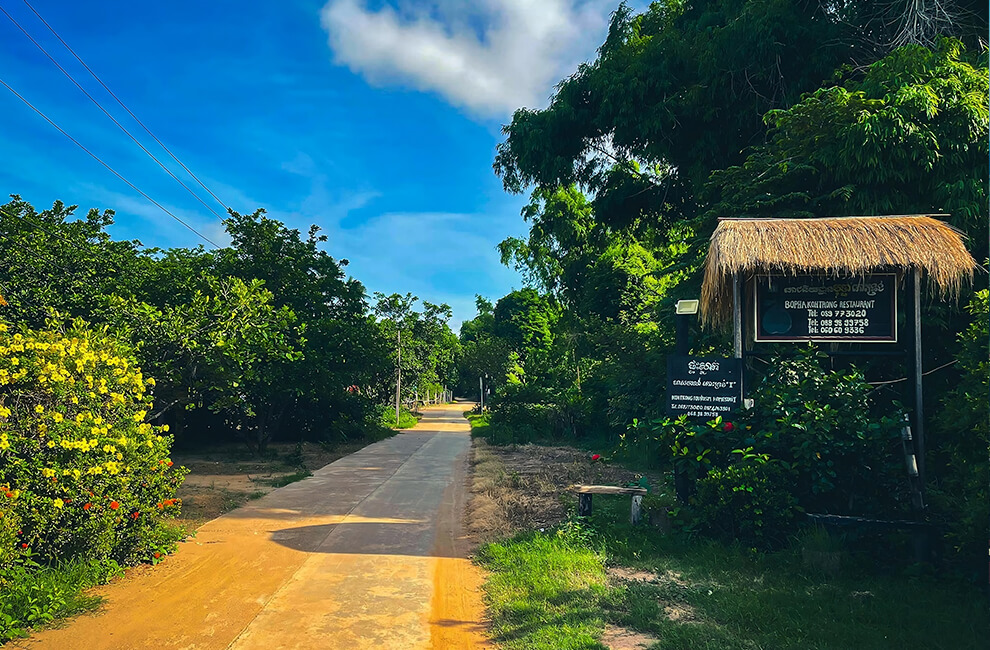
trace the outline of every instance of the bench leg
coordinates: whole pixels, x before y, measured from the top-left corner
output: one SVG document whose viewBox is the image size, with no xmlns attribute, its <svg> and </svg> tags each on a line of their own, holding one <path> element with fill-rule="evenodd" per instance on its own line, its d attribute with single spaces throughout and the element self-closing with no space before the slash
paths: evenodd
<svg viewBox="0 0 990 650">
<path fill-rule="evenodd" d="M 641 517 L 641 509 L 642 495 L 633 495 L 632 498 L 630 522 L 633 526 L 639 524 Z"/>
<path fill-rule="evenodd" d="M 584 517 L 590 516 L 592 513 L 592 494 L 587 493 L 579 494 L 578 515 Z"/>
</svg>

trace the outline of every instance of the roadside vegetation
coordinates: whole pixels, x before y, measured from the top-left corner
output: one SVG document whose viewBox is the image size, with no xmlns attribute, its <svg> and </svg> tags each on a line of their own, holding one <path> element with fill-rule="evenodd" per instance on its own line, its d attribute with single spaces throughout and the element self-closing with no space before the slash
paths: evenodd
<svg viewBox="0 0 990 650">
<path fill-rule="evenodd" d="M 678 524 L 701 536 L 771 552 L 784 547 L 812 512 L 897 520 L 916 518 L 898 436 L 913 396 L 906 363 L 896 357 L 829 356 L 827 347 L 766 343 L 746 371 L 753 408 L 711 423 L 666 418 L 666 364 L 675 344 L 674 306 L 679 299 L 698 299 L 708 242 L 720 217 L 801 218 L 852 215 L 935 214 L 962 232 L 974 260 L 988 260 L 988 62 L 985 42 L 986 12 L 961 12 L 924 34 L 907 27 L 923 8 L 903 6 L 905 21 L 878 14 L 870 3 L 786 3 L 764 0 L 730 3 L 714 1 L 656 3 L 640 12 L 620 4 L 596 59 L 560 81 L 546 109 L 517 109 L 496 152 L 494 167 L 507 192 L 530 195 L 522 214 L 529 236 L 504 240 L 499 247 L 504 263 L 522 272 L 527 285 L 495 300 L 477 297 L 477 316 L 461 325 L 460 393 L 474 398 L 484 382 L 487 427 L 476 429 L 491 444 L 543 443 L 593 449 L 681 478 L 684 504 L 675 514 Z M 944 531 L 945 546 L 937 561 L 938 574 L 985 583 L 986 522 L 990 516 L 988 449 L 987 273 L 978 271 L 956 300 L 925 300 L 922 340 L 927 441 L 926 506 L 922 519 Z M 732 356 L 730 333 L 692 323 L 688 348 L 693 356 Z"/>
<path fill-rule="evenodd" d="M 481 439 L 475 441 L 473 498 L 470 506 L 475 537 L 485 542 L 475 560 L 490 573 L 485 588 L 493 641 L 508 649 L 703 648 L 810 648 L 814 649 L 887 648 L 913 644 L 934 648 L 979 648 L 984 644 L 988 610 L 982 590 L 964 579 L 939 577 L 924 566 L 906 566 L 888 551 L 879 553 L 867 540 L 835 539 L 812 527 L 803 527 L 770 553 L 740 544 L 709 539 L 683 527 L 668 528 L 675 505 L 670 488 L 656 473 L 649 473 L 651 492 L 644 500 L 644 524 L 630 526 L 628 497 L 596 496 L 591 518 L 576 517 L 576 498 L 563 490 L 570 483 L 626 484 L 640 475 L 612 461 L 591 461 L 589 453 L 571 448 L 530 445 L 491 446 Z"/>
</svg>

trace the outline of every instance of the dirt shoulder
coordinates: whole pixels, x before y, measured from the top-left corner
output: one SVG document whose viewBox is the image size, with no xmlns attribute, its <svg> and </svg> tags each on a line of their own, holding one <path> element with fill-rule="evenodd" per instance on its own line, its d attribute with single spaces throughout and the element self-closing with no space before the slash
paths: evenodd
<svg viewBox="0 0 990 650">
<path fill-rule="evenodd" d="M 642 475 L 612 463 L 591 460 L 591 454 L 570 447 L 533 445 L 491 446 L 481 438 L 474 438 L 472 450 L 471 498 L 468 508 L 469 531 L 476 542 L 482 543 L 505 537 L 524 530 L 553 527 L 566 519 L 568 510 L 576 501 L 576 497 L 565 490 L 572 484 L 622 485 L 637 482 Z M 659 476 L 646 474 L 652 485 L 659 485 Z"/>
</svg>

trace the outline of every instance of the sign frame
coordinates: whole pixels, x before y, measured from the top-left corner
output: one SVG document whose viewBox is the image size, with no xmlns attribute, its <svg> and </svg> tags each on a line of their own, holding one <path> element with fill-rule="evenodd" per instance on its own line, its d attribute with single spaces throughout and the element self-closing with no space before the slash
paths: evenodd
<svg viewBox="0 0 990 650">
<path fill-rule="evenodd" d="M 665 410 L 669 418 L 684 415 L 693 419 L 711 420 L 720 417 L 728 417 L 737 412 L 743 407 L 743 368 L 742 359 L 734 357 L 699 357 L 675 354 L 667 356 L 667 390 Z M 719 405 L 728 405 L 727 409 L 702 413 L 693 408 L 678 411 L 674 411 L 674 402 L 679 401 L 684 404 L 697 405 L 699 401 L 679 400 L 673 399 L 677 390 L 686 393 L 691 393 L 694 397 L 707 398 L 702 406 L 713 407 Z M 679 388 L 672 383 L 676 380 L 688 381 L 688 375 L 695 375 L 698 385 L 681 384 L 684 388 Z M 732 381 L 731 394 L 724 389 L 731 387 L 716 385 L 727 381 Z M 686 369 L 685 373 L 674 372 L 674 368 L 682 364 Z M 716 373 L 718 378 L 705 379 L 707 374 Z M 690 364 L 697 364 L 698 368 L 692 369 Z M 726 398 L 730 396 L 735 399 L 730 402 Z M 725 379 L 722 375 L 731 376 L 731 379 Z M 722 364 L 727 365 L 723 370 Z"/>
<path fill-rule="evenodd" d="M 865 273 L 860 279 L 875 277 L 889 278 L 891 283 L 890 294 L 891 335 L 882 337 L 853 334 L 820 334 L 801 336 L 792 335 L 788 336 L 784 335 L 761 336 L 759 322 L 760 282 L 761 278 L 795 278 L 826 279 L 834 276 L 822 274 L 806 274 L 794 275 L 779 273 L 759 273 L 753 275 L 752 308 L 751 309 L 754 343 L 803 343 L 807 342 L 826 343 L 880 343 L 897 344 L 899 340 L 898 315 L 898 287 L 900 283 L 900 273 L 887 271 Z M 858 278 L 848 278 L 855 282 Z"/>
</svg>

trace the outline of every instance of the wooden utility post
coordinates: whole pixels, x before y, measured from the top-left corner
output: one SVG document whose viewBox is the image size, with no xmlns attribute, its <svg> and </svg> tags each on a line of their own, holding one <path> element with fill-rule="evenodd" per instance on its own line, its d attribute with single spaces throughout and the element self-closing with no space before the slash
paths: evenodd
<svg viewBox="0 0 990 650">
<path fill-rule="evenodd" d="M 401 377 L 401 329 L 397 328 L 397 377 L 396 400 L 396 429 L 399 425 L 400 413 Z"/>
</svg>

